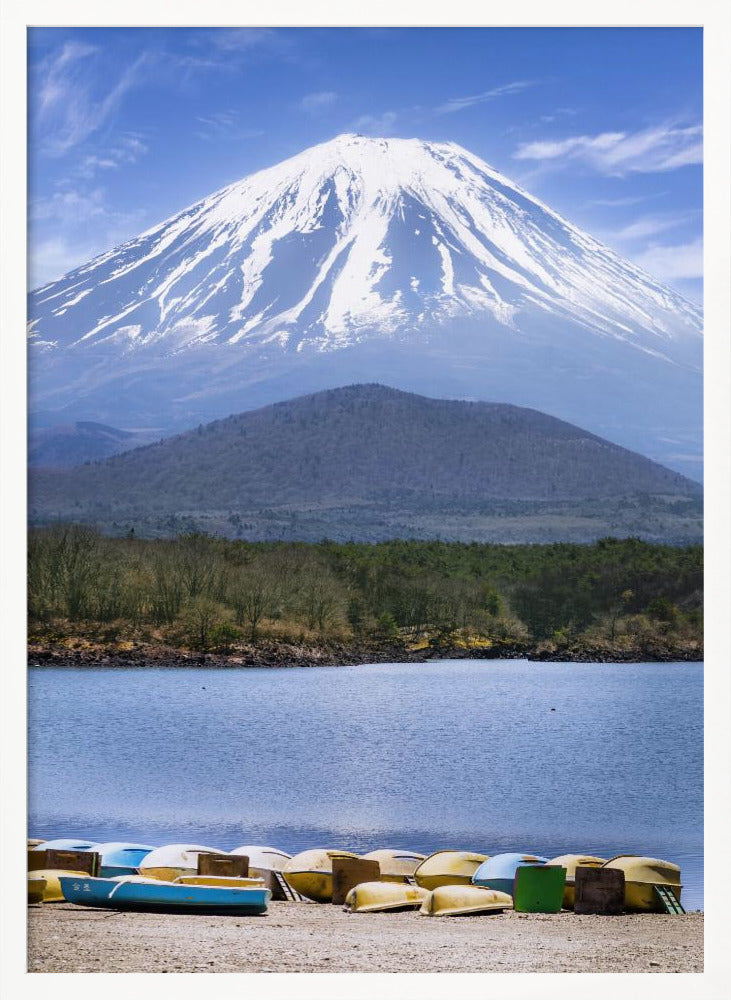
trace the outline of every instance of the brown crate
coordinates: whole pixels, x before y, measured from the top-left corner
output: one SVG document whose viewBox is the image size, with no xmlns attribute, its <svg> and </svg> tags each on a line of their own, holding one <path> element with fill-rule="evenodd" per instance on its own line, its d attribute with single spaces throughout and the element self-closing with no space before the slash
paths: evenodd
<svg viewBox="0 0 731 1000">
<path fill-rule="evenodd" d="M 574 909 L 577 914 L 617 915 L 623 913 L 624 909 L 625 879 L 624 872 L 618 869 L 578 866 L 575 875 L 575 904 Z"/>
<path fill-rule="evenodd" d="M 28 849 L 27 854 L 27 867 L 29 872 L 46 869 L 49 866 L 46 864 L 47 850 L 34 850 Z"/>
<path fill-rule="evenodd" d="M 197 875 L 239 877 L 247 877 L 249 872 L 249 858 L 245 856 L 231 855 L 205 854 L 201 853 L 198 857 Z"/>
<path fill-rule="evenodd" d="M 50 849 L 44 852 L 46 856 L 46 867 L 50 869 L 58 869 L 82 872 L 94 878 L 98 873 L 99 867 L 99 854 L 91 851 L 79 851 L 63 849 Z"/>
<path fill-rule="evenodd" d="M 332 877 L 333 885 L 332 903 L 342 905 L 350 889 L 364 882 L 380 880 L 380 866 L 377 861 L 368 859 L 341 857 L 335 857 L 332 863 L 333 873 Z"/>
</svg>

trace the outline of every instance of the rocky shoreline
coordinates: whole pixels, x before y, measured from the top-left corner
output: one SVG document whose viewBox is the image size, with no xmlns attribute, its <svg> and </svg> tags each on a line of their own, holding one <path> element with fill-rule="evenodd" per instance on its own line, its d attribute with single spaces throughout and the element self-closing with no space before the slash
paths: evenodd
<svg viewBox="0 0 731 1000">
<path fill-rule="evenodd" d="M 542 662 L 585 662 L 610 663 L 700 661 L 704 658 L 701 644 L 689 643 L 682 646 L 656 643 L 632 646 L 581 644 L 560 647 L 550 643 L 496 642 L 481 646 L 445 645 L 408 646 L 402 643 L 351 643 L 301 644 L 270 640 L 241 645 L 227 653 L 199 652 L 159 644 L 140 642 L 126 643 L 123 649 L 117 644 L 93 643 L 66 639 L 58 642 L 30 642 L 28 646 L 28 665 L 32 667 L 103 668 L 200 668 L 223 669 L 260 668 L 296 668 L 355 665 L 369 663 L 403 663 L 450 659 L 524 659 Z"/>
</svg>

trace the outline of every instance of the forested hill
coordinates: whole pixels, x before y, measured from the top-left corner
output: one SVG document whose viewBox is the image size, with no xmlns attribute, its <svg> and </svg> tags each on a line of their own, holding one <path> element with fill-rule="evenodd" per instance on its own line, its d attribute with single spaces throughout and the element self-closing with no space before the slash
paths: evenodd
<svg viewBox="0 0 731 1000">
<path fill-rule="evenodd" d="M 430 399 L 377 385 L 356 385 L 309 395 L 220 420 L 165 440 L 68 471 L 34 473 L 31 482 L 31 514 L 37 521 L 56 516 L 100 523 L 115 518 L 147 519 L 186 512 L 191 517 L 227 514 L 230 523 L 262 512 L 317 517 L 317 537 L 368 537 L 373 521 L 400 518 L 400 529 L 390 534 L 424 536 L 419 519 L 445 508 L 465 519 L 486 514 L 485 505 L 516 501 L 543 504 L 602 503 L 613 498 L 652 497 L 699 502 L 701 487 L 677 473 L 570 424 L 534 410 L 503 404 Z M 460 537 L 482 537 L 474 522 Z M 596 534 L 611 533 L 603 523 Z M 436 523 L 430 537 L 440 532 Z"/>
</svg>

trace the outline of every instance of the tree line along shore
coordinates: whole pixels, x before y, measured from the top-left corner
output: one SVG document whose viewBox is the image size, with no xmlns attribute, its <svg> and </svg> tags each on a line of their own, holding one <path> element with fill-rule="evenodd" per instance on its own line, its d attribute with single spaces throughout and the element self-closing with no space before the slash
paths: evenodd
<svg viewBox="0 0 731 1000">
<path fill-rule="evenodd" d="M 439 657 L 528 657 L 533 659 L 618 661 L 702 660 L 703 559 L 701 546 L 676 547 L 626 539 L 604 538 L 593 544 L 506 545 L 402 540 L 381 543 L 291 542 L 253 543 L 195 534 L 166 539 L 109 538 L 86 526 L 62 524 L 30 531 L 28 570 L 29 660 L 32 664 L 274 666 L 417 660 Z"/>
</svg>

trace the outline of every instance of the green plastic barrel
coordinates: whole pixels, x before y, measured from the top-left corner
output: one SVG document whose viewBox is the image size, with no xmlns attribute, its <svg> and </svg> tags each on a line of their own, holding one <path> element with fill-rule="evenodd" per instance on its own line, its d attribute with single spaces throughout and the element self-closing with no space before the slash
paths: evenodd
<svg viewBox="0 0 731 1000">
<path fill-rule="evenodd" d="M 516 871 L 513 896 L 515 911 L 529 913 L 556 913 L 561 911 L 567 870 L 563 867 L 543 865 L 539 866 L 521 866 Z"/>
</svg>

